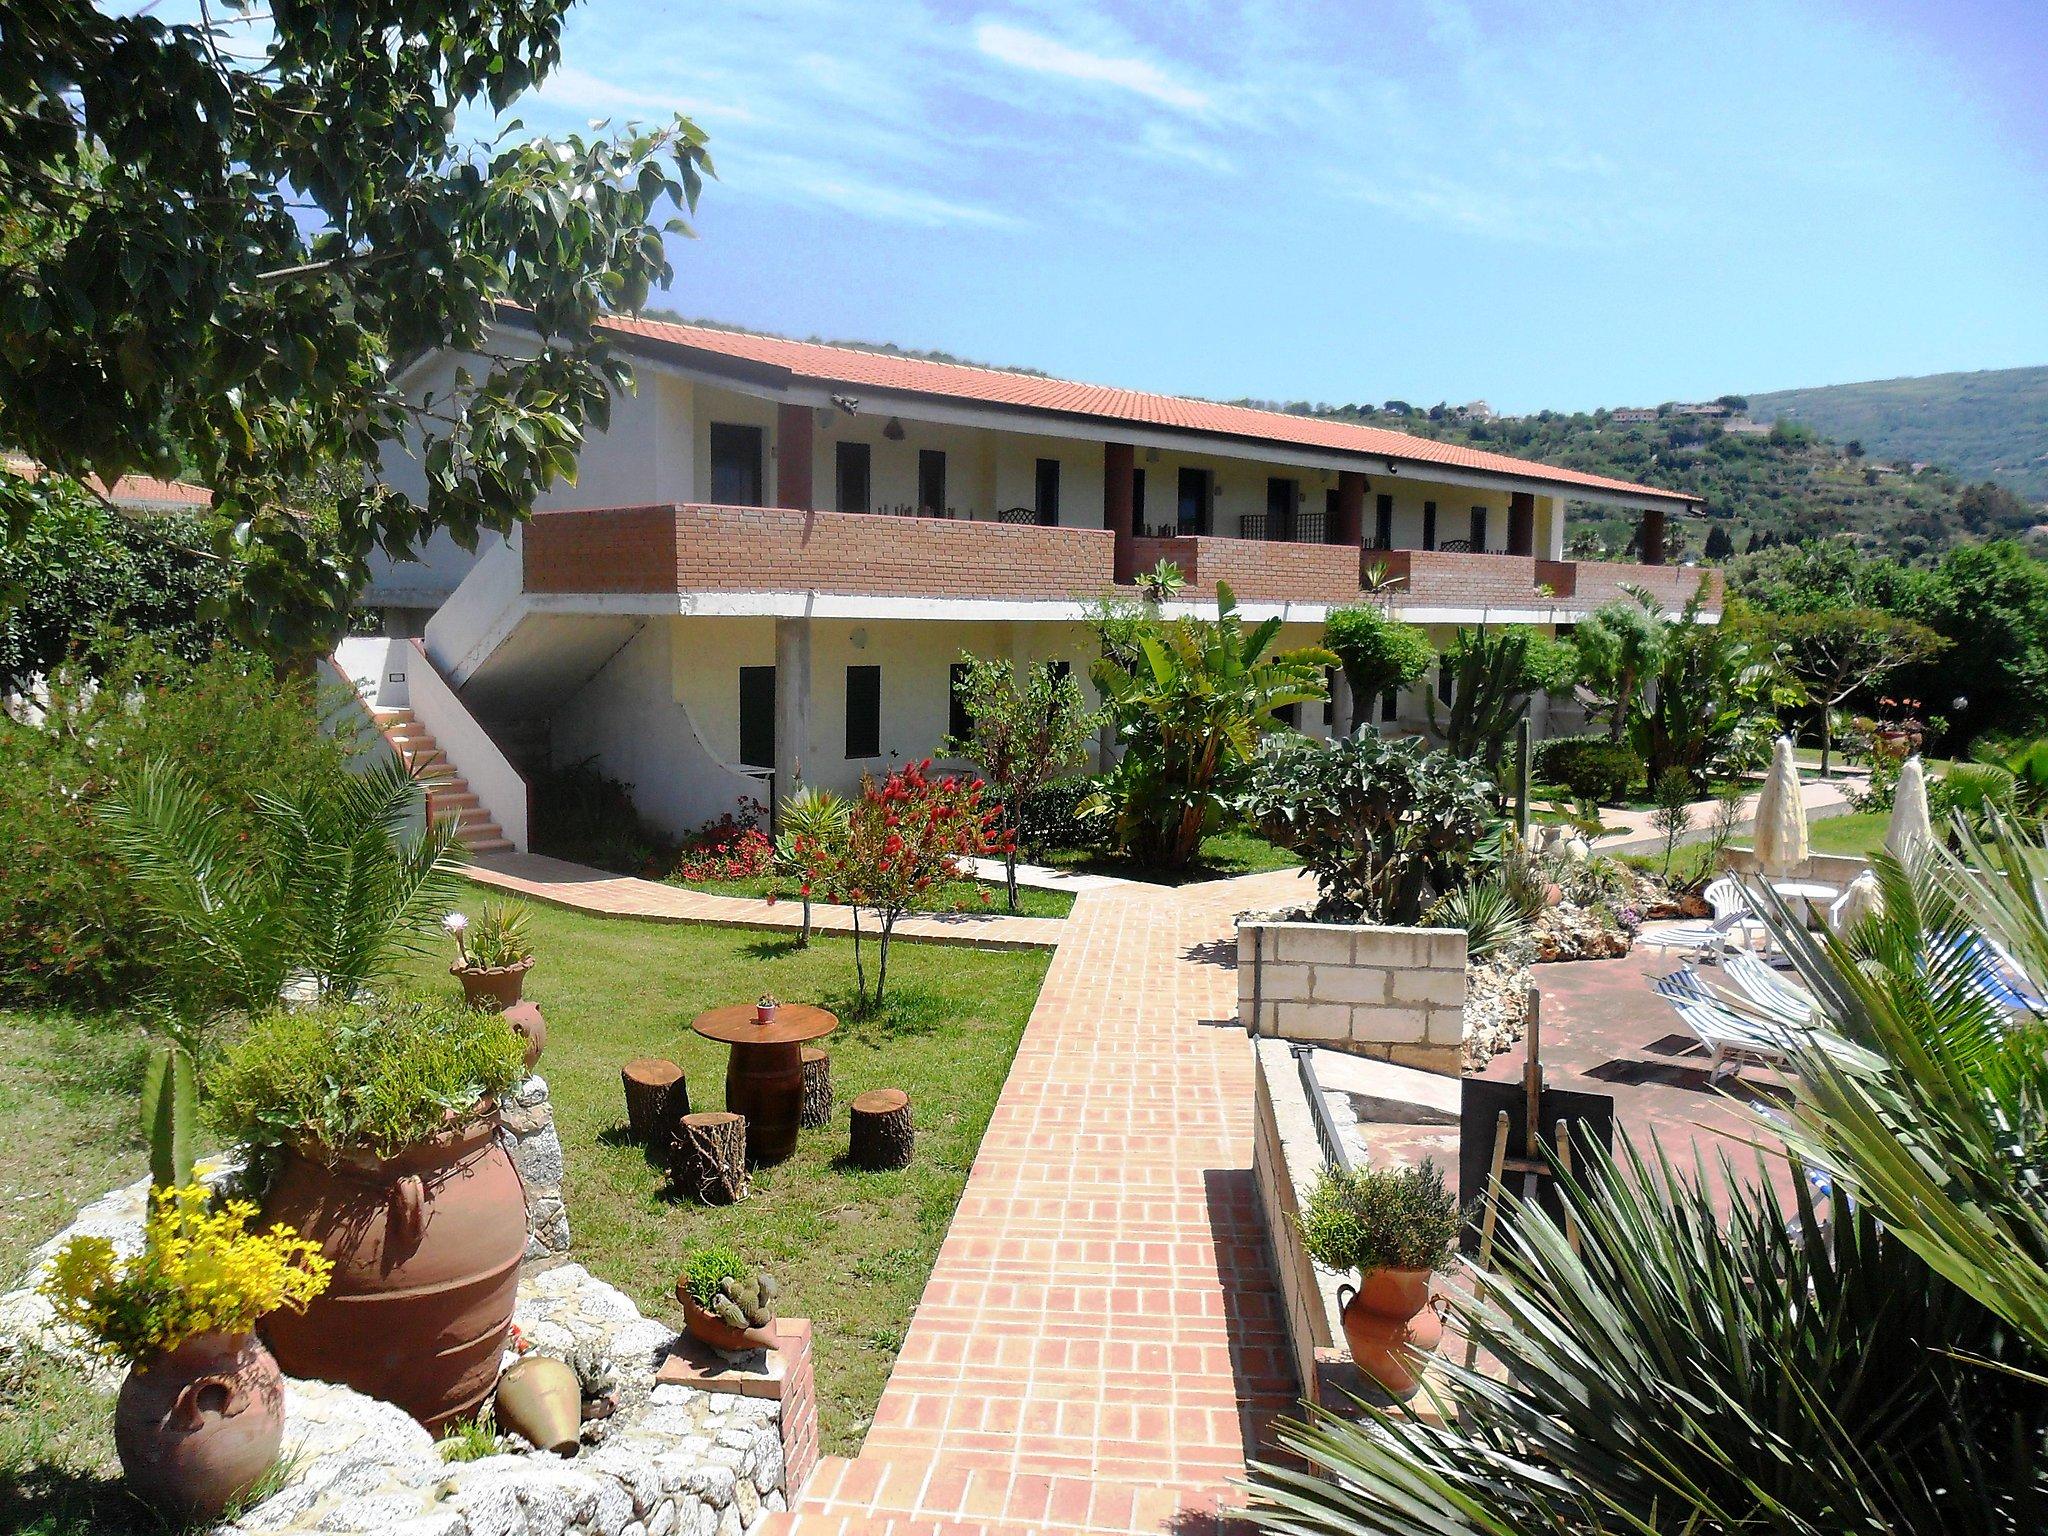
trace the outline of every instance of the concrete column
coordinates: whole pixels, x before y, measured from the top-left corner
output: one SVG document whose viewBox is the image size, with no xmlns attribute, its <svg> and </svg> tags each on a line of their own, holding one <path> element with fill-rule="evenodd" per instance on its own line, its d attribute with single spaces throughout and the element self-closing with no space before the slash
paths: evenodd
<svg viewBox="0 0 2048 1536">
<path fill-rule="evenodd" d="M 1507 553 L 1514 555 L 1533 555 L 1534 549 L 1535 497 L 1531 492 L 1511 492 L 1507 538 Z"/>
<path fill-rule="evenodd" d="M 1647 565 L 1662 565 L 1665 561 L 1666 514 L 1663 508 L 1645 509 L 1639 527 L 1638 547 L 1640 563 Z"/>
<path fill-rule="evenodd" d="M 1331 683 L 1332 709 L 1331 732 L 1333 739 L 1349 736 L 1355 728 L 1356 723 L 1355 716 L 1356 704 L 1352 688 L 1345 673 L 1341 668 L 1335 670 Z"/>
<path fill-rule="evenodd" d="M 1132 444 L 1111 442 L 1104 445 L 1104 526 L 1113 532 L 1113 581 L 1119 584 L 1132 584 L 1137 576 L 1134 537 L 1134 448 Z"/>
<path fill-rule="evenodd" d="M 813 508 L 813 458 L 814 420 L 811 408 L 787 402 L 778 403 L 776 439 L 776 506 L 789 509 L 809 510 Z"/>
<path fill-rule="evenodd" d="M 1345 470 L 1339 472 L 1338 478 L 1335 526 L 1326 531 L 1327 542 L 1334 545 L 1357 547 L 1362 543 L 1364 506 L 1367 483 L 1363 472 Z"/>
<path fill-rule="evenodd" d="M 810 742 L 812 673 L 811 620 L 807 617 L 777 618 L 775 625 L 776 657 L 776 700 L 774 782 L 772 787 L 771 824 L 781 801 L 794 792 L 802 777 L 803 763 Z"/>
</svg>

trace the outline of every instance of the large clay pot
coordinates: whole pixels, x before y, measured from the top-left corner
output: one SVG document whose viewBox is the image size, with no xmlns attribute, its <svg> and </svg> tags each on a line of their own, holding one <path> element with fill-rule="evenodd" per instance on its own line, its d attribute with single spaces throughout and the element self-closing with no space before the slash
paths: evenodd
<svg viewBox="0 0 2048 1536">
<path fill-rule="evenodd" d="M 521 1359 L 502 1375 L 495 1398 L 495 1416 L 499 1426 L 521 1436 L 534 1446 L 566 1456 L 574 1456 L 579 1448 L 582 1413 L 581 1381 L 572 1367 L 558 1359 L 534 1356 Z"/>
<path fill-rule="evenodd" d="M 282 1377 L 276 1361 L 251 1333 L 206 1332 L 136 1363 L 119 1389 L 115 1417 L 115 1441 L 124 1475 L 132 1492 L 157 1511 L 181 1521 L 210 1523 L 272 1468 L 280 1449 L 284 1418 Z"/>
<path fill-rule="evenodd" d="M 264 1329 L 280 1364 L 291 1375 L 339 1382 L 404 1408 L 431 1431 L 476 1414 L 496 1384 L 527 1237 L 524 1189 L 510 1156 L 497 1139 L 499 1115 L 488 1102 L 458 1126 L 387 1159 L 362 1151 L 292 1148 L 265 1205 L 265 1216 L 319 1243 L 334 1266 L 329 1288 L 301 1314 L 273 1313 Z"/>
<path fill-rule="evenodd" d="M 466 1002 L 473 1008 L 501 1011 L 521 1001 L 525 976 L 535 963 L 531 956 L 513 965 L 501 967 L 482 967 L 455 962 L 450 969 L 463 986 Z"/>
<path fill-rule="evenodd" d="M 1339 1285 L 1341 1323 L 1354 1364 L 1392 1396 L 1406 1400 L 1418 1390 L 1426 1356 L 1436 1351 L 1442 1337 L 1444 1300 L 1428 1296 L 1431 1271 L 1381 1268 L 1363 1272 L 1359 1286 Z"/>
<path fill-rule="evenodd" d="M 740 1358 L 754 1350 L 778 1348 L 773 1326 L 737 1328 L 725 1322 L 697 1303 L 679 1280 L 677 1293 L 683 1307 L 687 1334 L 727 1358 Z"/>
</svg>

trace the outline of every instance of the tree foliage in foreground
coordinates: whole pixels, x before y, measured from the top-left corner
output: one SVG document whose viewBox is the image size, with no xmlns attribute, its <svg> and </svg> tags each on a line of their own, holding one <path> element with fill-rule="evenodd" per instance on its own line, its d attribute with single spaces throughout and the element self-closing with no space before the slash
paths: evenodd
<svg viewBox="0 0 2048 1536">
<path fill-rule="evenodd" d="M 1791 1067 L 1790 1145 L 1830 1170 L 1837 1195 L 1823 1221 L 1797 1164 L 1771 1154 L 1716 1207 L 1712 1175 L 1624 1152 L 1618 1165 L 1594 1162 L 1568 1197 L 1585 1242 L 1581 1257 L 1538 1211 L 1515 1211 L 1499 1270 L 1462 1309 L 1464 1323 L 1505 1370 L 1478 1373 L 1444 1362 L 1445 1428 L 1375 1409 L 1363 1425 L 1329 1419 L 1282 1435 L 1310 1469 L 1260 1468 L 1254 1520 L 1265 1530 L 1321 1536 L 1677 1532 L 1833 1536 L 1842 1531 L 2024 1534 L 2048 1523 L 2048 1162 L 2048 1026 L 1985 995 L 1972 940 L 1980 930 L 2006 947 L 2032 989 L 2048 979 L 2048 923 L 2039 884 L 2048 849 L 2006 835 L 1959 857 L 1929 849 L 1910 870 L 1882 860 L 1885 911 L 1844 938 L 1809 935 L 1787 909 L 1768 916 L 1836 1045 L 1798 1044 Z M 1767 1188 L 1772 1179 L 1797 1191 L 1789 1211 Z"/>
<path fill-rule="evenodd" d="M 565 1 L 373 0 L 343 7 L 279 0 L 266 11 L 175 25 L 133 6 L 114 13 L 63 0 L 31 0 L 0 10 L 0 439 L 64 474 L 194 476 L 216 492 L 215 550 L 237 572 L 231 611 L 274 654 L 305 655 L 337 639 L 375 548 L 402 559 L 438 528 L 465 544 L 515 524 L 549 484 L 572 476 L 585 428 L 605 426 L 611 395 L 631 382 L 591 327 L 607 311 L 636 308 L 671 272 L 664 245 L 708 169 L 701 132 L 685 121 L 608 136 L 461 142 L 454 131 L 460 113 L 503 110 L 557 66 Z M 480 353 L 501 304 L 522 307 L 538 336 L 530 355 L 491 355 L 448 397 L 408 401 L 394 381 L 405 361 L 440 347 Z M 340 497 L 329 522 L 293 511 L 294 490 L 343 464 L 376 465 L 402 441 L 417 445 L 427 474 L 423 498 L 366 483 Z M 0 481 L 0 517 L 18 537 L 47 482 Z"/>
</svg>

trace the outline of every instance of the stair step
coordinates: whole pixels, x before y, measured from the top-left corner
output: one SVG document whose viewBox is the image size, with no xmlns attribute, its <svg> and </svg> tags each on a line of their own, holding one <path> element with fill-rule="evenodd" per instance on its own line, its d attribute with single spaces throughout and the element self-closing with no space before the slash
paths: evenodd
<svg viewBox="0 0 2048 1536">
<path fill-rule="evenodd" d="M 471 855 L 480 854 L 509 852 L 514 851 L 511 842 L 501 836 L 487 839 L 464 840 L 464 847 Z"/>
<path fill-rule="evenodd" d="M 444 790 L 438 786 L 430 792 L 430 805 L 435 812 L 464 810 L 479 807 L 480 801 L 473 791 L 456 791 Z"/>
</svg>

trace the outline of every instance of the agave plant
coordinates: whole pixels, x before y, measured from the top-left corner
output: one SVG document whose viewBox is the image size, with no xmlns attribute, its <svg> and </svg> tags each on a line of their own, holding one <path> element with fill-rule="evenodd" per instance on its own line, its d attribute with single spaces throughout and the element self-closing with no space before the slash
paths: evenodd
<svg viewBox="0 0 2048 1536">
<path fill-rule="evenodd" d="M 1746 1180 L 1624 1149 L 1617 1160 L 1593 1157 L 1564 1194 L 1582 1243 L 1576 1248 L 1540 1211 L 1508 1203 L 1499 1273 L 1481 1277 L 1459 1320 L 1498 1368 L 1441 1365 L 1442 1427 L 1403 1413 L 1293 1426 L 1281 1438 L 1307 1465 L 1259 1469 L 1253 1520 L 1268 1531 L 1315 1533 L 1773 1533 L 2033 1531 L 2048 1510 L 2048 1247 L 2048 1031 L 1984 987 L 1986 938 L 2010 955 L 2020 995 L 2048 979 L 2048 848 L 2001 827 L 1992 841 L 1918 852 L 1911 867 L 1880 860 L 1885 909 L 1846 938 L 1808 934 L 1789 910 L 1765 915 L 1813 995 L 1830 1044 L 1799 1043 L 1791 1066 L 1790 1155 L 1769 1154 Z M 1837 1196 L 1823 1215 L 1803 1174 L 1825 1166 Z"/>
<path fill-rule="evenodd" d="M 1455 888 L 1439 899 L 1424 916 L 1424 926 L 1465 929 L 1467 937 L 1467 959 L 1479 962 L 1526 938 L 1530 924 L 1514 894 L 1500 880 L 1475 880 Z"/>
<path fill-rule="evenodd" d="M 778 806 L 774 856 L 777 872 L 800 880 L 802 923 L 797 946 L 807 948 L 812 929 L 812 891 L 806 873 L 812 862 L 809 851 L 829 847 L 847 835 L 851 809 L 847 802 L 831 791 L 804 784 Z"/>
<path fill-rule="evenodd" d="M 289 983 L 302 982 L 320 999 L 346 999 L 391 973 L 399 956 L 418 945 L 420 933 L 449 906 L 456 889 L 457 833 L 452 821 L 423 823 L 424 791 L 403 763 L 388 758 L 327 780 L 252 797 L 253 834 L 243 839 L 199 785 L 163 760 L 149 761 L 102 809 L 113 847 L 143 898 L 147 920 L 159 937 L 165 999 L 187 1021 L 225 1010 L 259 1011 L 273 1005 Z"/>
</svg>

